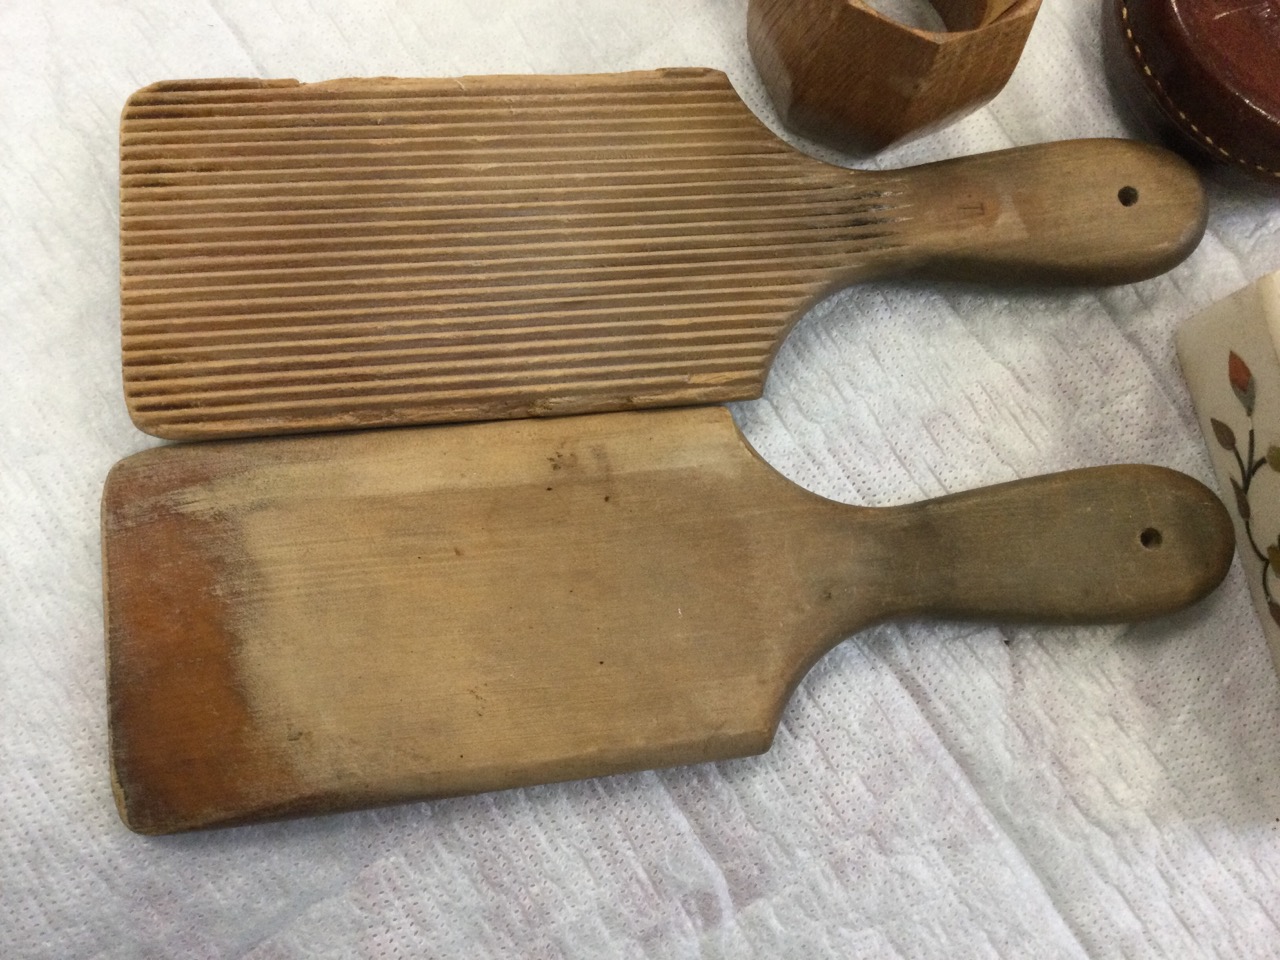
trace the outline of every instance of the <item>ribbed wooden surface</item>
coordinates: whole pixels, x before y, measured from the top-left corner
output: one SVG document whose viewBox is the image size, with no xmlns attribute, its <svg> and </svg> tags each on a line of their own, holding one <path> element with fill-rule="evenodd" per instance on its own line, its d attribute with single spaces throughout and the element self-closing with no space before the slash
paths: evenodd
<svg viewBox="0 0 1280 960">
<path fill-rule="evenodd" d="M 611 76 L 341 81 L 303 86 L 291 81 L 192 81 L 151 85 L 129 99 L 122 122 L 122 286 L 125 389 L 135 422 L 150 433 L 176 438 L 334 428 L 382 422 L 426 422 L 726 400 L 757 396 L 779 340 L 809 301 L 871 252 L 893 248 L 894 176 L 850 173 L 797 154 L 761 126 L 718 71 L 681 70 Z"/>
</svg>

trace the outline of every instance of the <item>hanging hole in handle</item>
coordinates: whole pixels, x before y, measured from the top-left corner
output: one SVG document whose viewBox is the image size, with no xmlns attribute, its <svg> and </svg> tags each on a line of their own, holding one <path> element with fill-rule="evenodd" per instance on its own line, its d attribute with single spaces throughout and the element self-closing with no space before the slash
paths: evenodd
<svg viewBox="0 0 1280 960">
<path fill-rule="evenodd" d="M 1143 547 L 1149 550 L 1158 548 L 1162 542 L 1162 534 L 1157 528 L 1147 528 L 1141 532 L 1139 539 Z"/>
<path fill-rule="evenodd" d="M 1117 198 L 1121 204 L 1126 207 L 1132 206 L 1138 202 L 1139 196 L 1138 190 L 1134 187 L 1130 186 L 1125 186 L 1118 191 Z"/>
</svg>

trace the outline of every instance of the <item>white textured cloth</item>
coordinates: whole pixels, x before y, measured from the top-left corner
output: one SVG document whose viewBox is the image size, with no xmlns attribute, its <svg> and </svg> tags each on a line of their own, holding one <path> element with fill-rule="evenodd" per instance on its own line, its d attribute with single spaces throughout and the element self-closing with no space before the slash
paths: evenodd
<svg viewBox="0 0 1280 960">
<path fill-rule="evenodd" d="M 916 622 L 878 627 L 849 640 L 818 664 L 792 698 L 771 754 L 754 759 L 174 838 L 141 839 L 118 822 L 107 779 L 98 498 L 110 464 L 152 443 L 126 419 L 119 370 L 117 115 L 132 90 L 157 79 L 215 76 L 298 77 L 610 71 L 694 64 L 725 69 L 749 103 L 777 129 L 745 50 L 746 0 L 60 0 L 6 0 L 0 6 L 0 312 L 6 332 L 0 367 L 0 957 L 798 957 L 1096 958 L 1280 956 L 1280 691 L 1237 563 L 1219 592 L 1189 612 L 1135 628 L 1008 629 Z M 1019 292 L 895 283 L 868 284 L 825 301 L 800 323 L 779 353 L 764 399 L 735 407 L 737 420 L 768 461 L 811 490 L 848 503 L 894 504 L 1052 470 L 1126 460 L 1162 463 L 1214 482 L 1174 355 L 1173 330 L 1192 313 L 1280 265 L 1280 200 L 1213 185 L 1210 228 L 1199 251 L 1168 276 L 1111 290 Z M 1005 93 L 955 127 L 860 164 L 889 167 L 1051 139 L 1124 134 L 1102 83 L 1097 0 L 1046 0 L 1022 62 Z"/>
</svg>

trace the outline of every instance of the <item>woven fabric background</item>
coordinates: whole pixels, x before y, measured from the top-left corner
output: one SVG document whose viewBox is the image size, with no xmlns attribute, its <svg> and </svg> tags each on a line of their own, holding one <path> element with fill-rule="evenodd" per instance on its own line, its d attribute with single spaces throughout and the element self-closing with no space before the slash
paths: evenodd
<svg viewBox="0 0 1280 960">
<path fill-rule="evenodd" d="M 686 65 L 721 67 L 764 121 L 778 128 L 745 52 L 745 0 L 70 0 L 5 0 L 0 11 L 0 310 L 5 336 L 0 362 L 0 955 L 9 958 L 593 957 L 1230 958 L 1280 956 L 1280 690 L 1238 564 L 1215 595 L 1186 613 L 1134 628 L 1014 628 L 911 622 L 880 626 L 850 639 L 819 663 L 794 695 L 771 753 L 754 759 L 174 838 L 130 835 L 116 817 L 107 776 L 98 499 L 109 466 L 154 442 L 129 424 L 120 388 L 117 115 L 132 90 L 159 79 L 228 76 L 298 77 L 608 71 Z M 1058 469 L 1129 460 L 1164 464 L 1214 482 L 1174 355 L 1173 332 L 1192 313 L 1280 266 L 1280 199 L 1213 184 L 1210 228 L 1198 252 L 1169 275 L 1117 289 L 1025 291 L 902 283 L 870 283 L 822 302 L 781 348 L 763 399 L 734 407 L 738 423 L 769 462 L 812 491 L 853 504 L 890 505 Z M 1018 144 L 1125 133 L 1102 79 L 1097 0 L 1047 0 L 1009 88 L 988 107 L 949 129 L 869 160 L 812 151 L 846 165 L 894 167 Z"/>
</svg>

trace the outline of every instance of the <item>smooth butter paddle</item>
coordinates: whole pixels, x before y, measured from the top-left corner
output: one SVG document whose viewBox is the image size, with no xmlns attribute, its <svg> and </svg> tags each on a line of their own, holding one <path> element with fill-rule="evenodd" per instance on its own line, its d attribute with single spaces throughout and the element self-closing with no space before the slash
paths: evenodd
<svg viewBox="0 0 1280 960">
<path fill-rule="evenodd" d="M 755 454 L 720 407 L 162 447 L 126 459 L 109 474 L 103 511 L 111 748 L 114 784 L 123 818 L 137 832 L 160 833 L 741 756 L 766 751 L 791 690 L 814 661 L 843 638 L 877 620 L 903 615 L 1050 621 L 1124 621 L 1167 613 L 1195 601 L 1219 583 L 1232 557 L 1231 521 L 1214 494 L 1184 474 L 1149 466 L 1104 467 L 1020 481 L 904 507 L 866 509 L 827 501 L 788 482 Z"/>
<path fill-rule="evenodd" d="M 161 437 L 187 439 L 708 403 L 759 397 L 773 355 L 793 323 L 816 298 L 854 281 L 897 272 L 998 282 L 1113 284 L 1140 280 L 1171 268 L 1195 247 L 1204 229 L 1206 205 L 1198 179 L 1184 161 L 1155 147 L 1115 140 L 1067 141 L 886 172 L 847 170 L 812 159 L 779 140 L 754 117 L 721 73 L 703 69 L 617 75 L 430 80 L 184 81 L 147 86 L 128 100 L 121 127 L 121 229 L 124 386 L 131 415 L 140 428 Z"/>
</svg>

